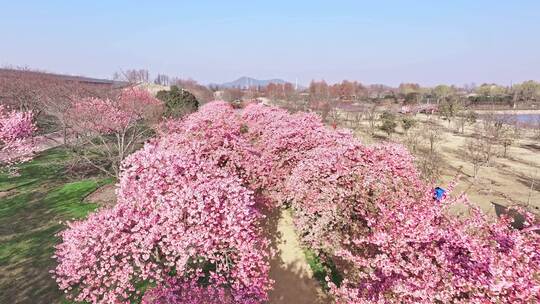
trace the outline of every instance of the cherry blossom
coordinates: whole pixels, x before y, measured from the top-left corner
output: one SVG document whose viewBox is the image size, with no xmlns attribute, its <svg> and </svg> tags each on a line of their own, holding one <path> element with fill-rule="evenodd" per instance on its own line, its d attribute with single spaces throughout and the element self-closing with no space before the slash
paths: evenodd
<svg viewBox="0 0 540 304">
<path fill-rule="evenodd" d="M 32 112 L 9 111 L 5 106 L 0 105 L 0 163 L 12 164 L 16 162 L 21 162 L 26 161 L 32 158 L 35 147 L 33 139 L 34 134 L 36 131 L 36 127 L 33 120 L 33 116 Z"/>
</svg>

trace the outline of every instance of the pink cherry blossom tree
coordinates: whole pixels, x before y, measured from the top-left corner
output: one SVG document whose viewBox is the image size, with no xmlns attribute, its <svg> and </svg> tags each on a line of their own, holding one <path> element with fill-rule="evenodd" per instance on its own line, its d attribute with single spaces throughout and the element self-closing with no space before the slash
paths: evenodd
<svg viewBox="0 0 540 304">
<path fill-rule="evenodd" d="M 246 187 L 247 183 L 241 178 L 249 174 L 243 169 L 248 163 L 241 155 L 249 156 L 249 147 L 233 117 L 212 115 L 228 110 L 222 104 L 216 103 L 201 109 L 200 113 L 176 124 L 178 130 L 159 137 L 125 159 L 118 192 L 119 202 L 114 208 L 100 211 L 83 221 L 70 224 L 70 228 L 61 233 L 62 243 L 57 246 L 56 257 L 59 263 L 54 273 L 59 286 L 75 300 L 96 303 L 126 303 L 141 299 L 142 295 L 137 288 L 142 285 L 150 286 L 143 299 L 144 303 L 260 303 L 266 301 L 271 282 L 268 277 L 268 240 L 262 237 L 259 225 L 262 216 L 256 207 L 257 202 L 253 192 Z M 194 125 L 207 126 L 203 128 L 191 129 Z"/>
<path fill-rule="evenodd" d="M 34 124 L 32 112 L 9 111 L 5 106 L 0 105 L 0 163 L 11 164 L 18 162 L 26 161 L 32 158 L 35 147 L 33 140 L 33 137 L 36 130 L 35 124 Z"/>
<path fill-rule="evenodd" d="M 162 109 L 162 103 L 148 92 L 139 88 L 131 87 L 122 90 L 117 96 L 107 99 L 90 97 L 75 99 L 66 113 L 67 123 L 76 134 L 77 140 L 70 144 L 73 150 L 84 160 L 101 171 L 114 177 L 118 177 L 120 164 L 125 157 L 139 148 L 142 142 L 153 132 L 151 126 L 158 122 Z"/>
</svg>

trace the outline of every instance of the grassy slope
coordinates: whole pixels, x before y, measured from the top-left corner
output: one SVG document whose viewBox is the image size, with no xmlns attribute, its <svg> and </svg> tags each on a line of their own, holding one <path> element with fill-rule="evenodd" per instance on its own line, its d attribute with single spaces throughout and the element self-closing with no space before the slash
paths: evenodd
<svg viewBox="0 0 540 304">
<path fill-rule="evenodd" d="M 94 210 L 97 206 L 93 204 L 80 203 L 83 198 L 108 180 L 89 179 L 83 180 L 68 180 L 63 173 L 63 163 L 67 157 L 66 153 L 60 149 L 53 149 L 44 152 L 33 161 L 20 166 L 20 177 L 10 177 L 4 174 L 0 174 L 0 192 L 12 189 L 7 196 L 0 198 L 0 303 L 55 303 L 62 302 L 62 295 L 49 273 L 56 263 L 51 258 L 54 250 L 54 246 L 58 240 L 55 234 L 65 227 L 61 222 L 86 216 L 89 212 Z"/>
</svg>

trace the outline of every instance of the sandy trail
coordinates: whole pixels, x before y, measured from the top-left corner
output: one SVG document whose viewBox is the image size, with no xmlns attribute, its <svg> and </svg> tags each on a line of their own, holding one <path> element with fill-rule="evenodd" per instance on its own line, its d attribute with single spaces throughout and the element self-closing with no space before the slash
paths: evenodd
<svg viewBox="0 0 540 304">
<path fill-rule="evenodd" d="M 269 216 L 268 227 L 268 232 L 273 242 L 273 246 L 279 251 L 271 261 L 270 277 L 275 281 L 274 288 L 269 295 L 271 303 L 312 304 L 329 302 L 319 284 L 313 277 L 312 272 L 300 245 L 298 238 L 295 231 L 291 214 L 289 210 L 283 210 L 279 209 Z"/>
</svg>

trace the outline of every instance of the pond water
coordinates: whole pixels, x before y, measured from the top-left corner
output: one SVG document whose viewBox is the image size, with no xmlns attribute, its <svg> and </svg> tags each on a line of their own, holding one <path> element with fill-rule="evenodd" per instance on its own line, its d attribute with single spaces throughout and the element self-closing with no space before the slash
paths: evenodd
<svg viewBox="0 0 540 304">
<path fill-rule="evenodd" d="M 493 115 L 496 119 L 501 120 L 507 123 L 512 124 L 517 124 L 523 126 L 530 126 L 528 127 L 536 126 L 540 125 L 540 114 L 536 113 L 538 114 L 493 114 Z M 489 115 L 481 115 L 481 117 L 486 117 Z"/>
</svg>

